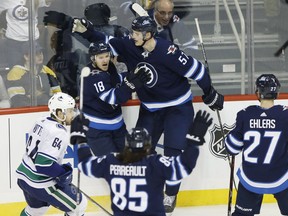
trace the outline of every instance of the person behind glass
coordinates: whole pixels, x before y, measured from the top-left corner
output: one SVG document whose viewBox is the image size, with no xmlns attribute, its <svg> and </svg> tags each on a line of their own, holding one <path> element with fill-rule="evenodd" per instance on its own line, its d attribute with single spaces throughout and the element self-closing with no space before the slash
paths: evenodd
<svg viewBox="0 0 288 216">
<path fill-rule="evenodd" d="M 235 128 L 229 133 L 225 140 L 226 149 L 229 154 L 236 155 L 242 152 L 242 164 L 238 170 L 237 175 L 239 179 L 239 184 L 235 207 L 235 210 L 231 216 L 242 216 L 246 215 L 252 216 L 260 213 L 261 206 L 264 194 L 273 194 L 277 202 L 282 215 L 288 215 L 288 159 L 288 132 L 287 128 L 288 122 L 288 111 L 287 106 L 273 104 L 279 95 L 280 83 L 274 74 L 263 74 L 256 79 L 256 95 L 261 105 L 251 105 L 237 113 L 236 124 Z"/>
<path fill-rule="evenodd" d="M 51 49 L 55 52 L 46 65 L 54 71 L 60 83 L 61 90 L 75 98 L 79 95 L 79 86 L 80 84 L 78 79 L 79 75 L 80 67 L 82 68 L 81 61 L 81 57 L 83 54 L 83 52 L 77 49 L 72 51 L 73 42 L 71 36 L 67 35 L 67 31 L 58 30 L 53 33 L 51 37 L 50 44 Z"/>
<path fill-rule="evenodd" d="M 224 96 L 216 91 L 212 85 L 210 76 L 204 65 L 196 59 L 188 55 L 172 42 L 155 36 L 156 31 L 156 23 L 150 16 L 142 16 L 134 19 L 132 23 L 132 29 L 131 36 L 122 38 L 112 38 L 105 35 L 103 33 L 91 30 L 83 25 L 83 20 L 75 19 L 73 31 L 85 33 L 91 39 L 95 41 L 103 40 L 108 41 L 115 55 L 121 55 L 130 71 L 135 68 L 148 70 L 151 75 L 151 80 L 142 87 L 136 90 L 137 95 L 141 103 L 136 126 L 146 128 L 151 135 L 152 139 L 152 151 L 154 151 L 163 132 L 164 134 L 164 142 L 163 144 L 165 156 L 178 156 L 186 146 L 186 135 L 189 127 L 192 123 L 194 112 L 192 101 L 192 94 L 189 79 L 193 79 L 203 91 L 203 102 L 213 110 L 220 110 L 223 108 Z M 167 213 L 173 213 L 181 182 L 171 182 L 167 181 L 164 200 Z"/>
<path fill-rule="evenodd" d="M 125 143 L 126 126 L 122 114 L 121 104 L 125 102 L 131 98 L 131 93 L 142 86 L 144 82 L 149 81 L 149 74 L 144 70 L 137 71 L 137 74 L 131 73 L 118 73 L 116 68 L 111 59 L 111 50 L 108 44 L 101 42 L 91 43 L 89 49 L 89 53 L 91 57 L 91 62 L 87 65 L 90 69 L 90 75 L 84 78 L 83 95 L 83 114 L 90 120 L 89 129 L 87 135 L 88 143 L 95 156 L 101 156 L 113 152 L 119 152 L 124 149 Z"/>
<path fill-rule="evenodd" d="M 32 38 L 34 40 L 38 41 L 40 36 L 39 26 L 38 19 L 38 9 L 42 7 L 49 7 L 54 0 L 36 0 L 32 1 L 34 4 L 34 17 L 31 18 L 33 23 L 30 27 L 33 28 L 34 26 L 34 38 L 29 33 L 29 15 L 31 13 L 29 3 L 30 5 L 30 1 L 24 0 L 1 0 L 0 12 L 2 9 L 5 14 L 6 19 L 5 40 L 5 47 L 7 54 L 7 60 L 10 66 L 14 66 L 16 64 L 20 61 L 22 57 L 19 51 L 19 47 L 20 47 Z"/>
<path fill-rule="evenodd" d="M 63 163 L 63 159 L 69 143 L 70 134 L 66 126 L 70 125 L 75 113 L 75 100 L 69 95 L 61 92 L 53 95 L 48 101 L 48 105 L 50 116 L 41 117 L 37 119 L 34 125 L 29 132 L 27 138 L 26 149 L 21 162 L 16 171 L 18 186 L 22 189 L 27 205 L 20 214 L 22 216 L 41 216 L 45 214 L 49 207 L 51 205 L 60 210 L 65 212 L 65 216 L 83 216 L 87 205 L 87 198 L 80 193 L 80 202 L 77 206 L 77 198 L 76 187 L 69 185 L 72 181 L 72 175 L 73 169 L 70 163 Z"/>
<path fill-rule="evenodd" d="M 165 216 L 165 209 L 163 203 L 163 191 L 166 180 L 174 182 L 188 176 L 193 170 L 196 165 L 199 154 L 199 150 L 205 141 L 204 137 L 209 127 L 212 123 L 209 113 L 198 110 L 194 123 L 189 129 L 186 136 L 187 142 L 184 152 L 175 157 L 166 157 L 159 154 L 151 154 L 151 137 L 146 129 L 141 127 L 136 127 L 131 129 L 126 136 L 126 145 L 124 150 L 119 153 L 109 154 L 102 157 L 93 157 L 86 139 L 87 127 L 89 120 L 77 116 L 72 122 L 71 127 L 71 136 L 70 141 L 72 145 L 78 144 L 78 153 L 79 162 L 78 167 L 82 173 L 90 177 L 97 178 L 104 178 L 110 186 L 110 192 L 111 206 L 114 216 L 125 216 L 130 215 L 149 216 Z"/>
<path fill-rule="evenodd" d="M 10 108 L 11 106 L 9 97 L 7 91 L 4 81 L 1 75 L 0 76 L 0 108 Z"/>
<path fill-rule="evenodd" d="M 87 25 L 88 25 L 96 31 L 100 31 L 108 35 L 115 37 L 123 37 L 129 35 L 129 30 L 119 25 L 110 24 L 111 16 L 111 12 L 110 8 L 107 4 L 103 3 L 96 3 L 89 5 L 85 8 L 84 12 L 84 16 L 87 21 Z M 74 18 L 70 16 L 60 12 L 54 11 L 47 11 L 44 16 L 43 21 L 45 25 L 51 25 L 61 29 L 68 39 L 69 36 L 74 38 L 89 49 L 90 41 L 82 37 L 77 34 L 72 34 L 71 30 L 73 25 L 73 20 Z M 128 70 L 125 64 L 121 62 L 122 60 L 113 57 L 113 61 L 117 68 L 118 72 L 124 72 Z M 89 60 L 89 58 L 86 58 L 86 55 L 80 53 L 82 57 L 80 64 L 84 62 L 88 59 L 88 61 L 83 65 L 86 65 Z"/>
<path fill-rule="evenodd" d="M 157 25 L 157 29 L 156 36 L 166 39 L 173 42 L 186 52 L 193 50 L 197 50 L 198 47 L 191 28 L 187 28 L 180 18 L 174 13 L 174 4 L 173 0 L 154 0 L 151 5 L 151 7 L 148 11 L 149 16 L 154 19 Z"/>
<path fill-rule="evenodd" d="M 61 88 L 54 72 L 48 67 L 43 64 L 43 57 L 42 46 L 41 48 L 37 42 L 34 48 L 35 52 L 34 61 L 35 67 L 31 69 L 30 62 L 30 52 L 29 41 L 22 45 L 23 64 L 19 65 L 15 65 L 7 74 L 7 89 L 11 102 L 11 107 L 31 106 L 31 100 L 33 92 L 31 87 L 32 85 L 32 75 L 35 82 L 35 87 L 36 105 L 46 105 L 48 100 L 53 94 L 57 92 L 61 92 Z M 36 74 L 32 74 L 33 72 Z"/>
</svg>

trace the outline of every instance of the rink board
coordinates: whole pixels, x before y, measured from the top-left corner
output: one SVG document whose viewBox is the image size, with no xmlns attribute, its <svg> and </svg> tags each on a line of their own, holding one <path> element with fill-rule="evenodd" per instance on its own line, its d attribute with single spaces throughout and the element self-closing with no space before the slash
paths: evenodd
<svg viewBox="0 0 288 216">
<path fill-rule="evenodd" d="M 205 138 L 206 142 L 201 148 L 196 168 L 194 170 L 191 175 L 183 180 L 181 186 L 181 190 L 178 197 L 177 206 L 184 206 L 207 205 L 223 204 L 227 203 L 230 174 L 230 170 L 228 160 L 222 157 L 222 142 L 218 140 L 219 136 L 219 123 L 216 112 L 211 111 L 197 96 L 193 101 L 195 112 L 200 109 L 204 109 L 208 111 L 213 118 L 213 123 L 208 130 Z M 25 149 L 25 143 L 27 132 L 37 118 L 47 114 L 47 107 L 40 107 L 36 108 L 14 109 L 6 109 L 0 110 L 0 128 L 2 144 L 0 154 L 0 168 L 2 175 L 0 179 L 0 212 L 14 211 L 15 212 L 7 215 L 16 215 L 25 206 L 24 197 L 21 191 L 16 184 L 15 171 L 20 162 Z M 243 96 L 225 97 L 224 109 L 220 113 L 222 124 L 225 130 L 230 130 L 235 122 L 236 113 L 241 109 L 253 104 L 259 104 L 255 97 L 250 95 Z M 101 179 L 91 179 L 81 174 L 81 189 L 100 203 L 109 208 L 109 190 L 107 184 Z M 139 102 L 135 100 L 128 102 L 123 108 L 124 116 L 128 129 L 134 126 L 138 117 Z M 75 166 L 77 163 L 75 155 L 75 147 L 69 146 L 64 162 L 69 162 Z M 286 105 L 287 101 L 288 95 L 284 94 L 276 103 Z M 241 156 L 236 156 L 235 173 L 241 162 Z M 265 202 L 274 202 L 273 196 L 265 196 Z M 77 169 L 74 167 L 74 185 L 77 181 Z M 162 138 L 160 139 L 158 151 L 161 153 Z M 234 174 L 237 185 L 238 179 Z M 233 193 L 235 199 L 236 192 Z"/>
</svg>

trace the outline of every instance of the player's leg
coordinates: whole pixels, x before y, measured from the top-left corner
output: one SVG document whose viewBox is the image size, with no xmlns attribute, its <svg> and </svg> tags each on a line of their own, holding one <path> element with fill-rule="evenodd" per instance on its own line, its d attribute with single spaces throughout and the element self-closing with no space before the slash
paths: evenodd
<svg viewBox="0 0 288 216">
<path fill-rule="evenodd" d="M 46 188 L 34 188 L 30 186 L 25 182 L 21 180 L 18 180 L 18 184 L 20 188 L 24 191 L 25 198 L 29 206 L 25 208 L 22 215 L 36 216 L 40 216 L 46 214 L 44 213 L 48 210 L 49 204 L 65 212 L 70 216 L 76 216 L 78 212 L 80 216 L 84 215 L 85 210 L 87 206 L 87 201 L 86 197 L 85 197 L 80 194 L 80 203 L 78 206 L 76 202 L 77 188 L 68 185 L 64 188 L 60 188 L 53 186 Z"/>
<path fill-rule="evenodd" d="M 47 202 L 40 200 L 41 196 L 39 197 L 33 195 L 33 192 L 35 189 L 29 186 L 22 180 L 18 180 L 17 182 L 19 186 L 23 191 L 24 196 L 27 203 L 27 205 L 22 211 L 20 214 L 20 216 L 41 216 L 45 214 L 49 207 L 49 205 Z"/>
<path fill-rule="evenodd" d="M 125 145 L 125 137 L 127 133 L 126 126 L 124 123 L 119 129 L 112 131 L 113 137 L 113 142 L 116 149 L 116 152 L 120 152 L 124 149 Z"/>
<path fill-rule="evenodd" d="M 100 130 L 92 128 L 89 128 L 88 132 L 87 133 L 87 142 L 92 151 L 95 156 L 102 156 L 116 151 L 116 148 L 113 142 L 112 131 L 104 130 Z"/>
<path fill-rule="evenodd" d="M 176 156 L 180 154 L 185 148 L 187 143 L 186 136 L 190 126 L 193 122 L 194 110 L 191 101 L 187 103 L 179 106 L 166 108 L 165 110 L 164 131 L 164 156 Z M 174 210 L 176 204 L 177 196 L 180 187 L 181 181 L 177 182 L 172 182 L 166 181 L 166 187 L 165 192 L 164 205 L 166 213 L 172 213 Z"/>
<path fill-rule="evenodd" d="M 152 145 L 151 152 L 154 153 L 155 153 L 156 146 L 160 138 L 163 131 L 163 121 L 161 115 L 162 111 L 161 110 L 159 111 L 151 112 L 146 109 L 141 105 L 140 106 L 139 113 L 136 125 L 136 127 L 143 127 L 148 131 L 151 136 L 152 140 Z"/>
<path fill-rule="evenodd" d="M 247 190 L 241 183 L 239 183 L 238 188 L 237 196 L 236 200 L 235 209 L 233 213 L 232 212 L 232 216 L 253 216 L 260 213 L 261 203 L 262 205 L 263 195 L 261 194 L 257 194 Z"/>
<path fill-rule="evenodd" d="M 282 215 L 286 215 L 287 216 L 288 214 L 288 207 L 287 203 L 288 197 L 288 188 L 278 193 L 274 194 L 274 196 L 277 201 L 280 211 Z"/>
<path fill-rule="evenodd" d="M 45 194 L 45 198 L 50 204 L 56 208 L 61 210 L 67 214 L 64 215 L 71 216 L 83 216 L 87 207 L 87 200 L 85 196 L 83 196 L 80 192 L 80 202 L 78 206 L 77 203 L 77 190 L 78 189 L 73 186 L 67 185 L 66 187 L 62 188 L 60 188 L 53 186 L 46 188 L 44 194 Z"/>
</svg>

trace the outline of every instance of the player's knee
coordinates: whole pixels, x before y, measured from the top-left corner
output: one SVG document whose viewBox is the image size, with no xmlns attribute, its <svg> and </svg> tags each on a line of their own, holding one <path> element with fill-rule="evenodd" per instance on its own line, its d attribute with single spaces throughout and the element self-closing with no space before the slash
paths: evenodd
<svg viewBox="0 0 288 216">
<path fill-rule="evenodd" d="M 45 214 L 49 207 L 48 206 L 46 207 L 37 208 L 33 208 L 29 206 L 28 206 L 21 212 L 20 216 L 41 216 Z"/>
<path fill-rule="evenodd" d="M 79 205 L 77 206 L 75 210 L 71 211 L 66 213 L 67 216 L 76 216 L 80 215 L 80 216 L 84 215 L 85 211 L 87 207 L 88 202 L 86 197 L 82 195 L 82 199 Z"/>
</svg>

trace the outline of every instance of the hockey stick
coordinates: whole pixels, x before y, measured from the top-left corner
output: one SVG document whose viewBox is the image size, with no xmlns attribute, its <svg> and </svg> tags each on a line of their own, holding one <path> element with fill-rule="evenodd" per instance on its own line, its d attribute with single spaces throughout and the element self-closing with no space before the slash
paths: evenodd
<svg viewBox="0 0 288 216">
<path fill-rule="evenodd" d="M 287 48 L 288 44 L 288 40 L 275 52 L 274 56 L 277 57 L 281 56 L 279 55 L 282 54 L 282 51 L 283 53 L 286 48 Z"/>
<path fill-rule="evenodd" d="M 90 68 L 89 67 L 86 67 L 82 68 L 80 76 L 80 93 L 79 97 L 80 101 L 79 107 L 80 113 L 80 117 L 82 116 L 83 104 L 83 97 L 84 77 L 85 77 L 89 76 L 90 72 Z M 76 201 L 78 206 L 80 203 L 80 171 L 78 168 L 77 175 L 77 185 L 78 191 L 77 189 L 77 194 Z"/>
<path fill-rule="evenodd" d="M 130 5 L 130 10 L 134 13 L 135 13 L 140 16 L 149 16 L 147 11 L 139 4 L 137 3 L 132 3 L 134 4 Z"/>
<path fill-rule="evenodd" d="M 75 186 L 73 187 L 77 188 L 77 191 L 81 192 L 84 196 L 98 207 L 106 213 L 111 216 L 113 216 L 113 214 L 112 214 L 108 211 L 101 205 L 93 199 L 87 194 L 78 187 L 72 183 L 71 182 L 71 186 Z"/>
<path fill-rule="evenodd" d="M 236 189 L 236 186 L 234 180 L 234 171 L 235 157 L 233 156 L 232 155 L 230 160 L 229 154 L 228 156 L 227 154 L 230 167 L 230 177 L 229 186 L 228 205 L 228 211 L 227 215 L 230 216 L 231 216 L 232 194 L 233 196 L 233 182 L 234 184 Z M 202 35 L 200 29 L 198 18 L 195 18 L 195 21 L 199 38 L 200 43 L 204 60 L 204 63 L 205 67 L 208 71 L 209 74 L 209 67 L 207 59 L 203 41 L 202 39 Z M 217 117 L 220 125 L 221 133 L 223 141 L 223 145 L 225 146 L 225 135 L 221 119 L 219 110 L 216 110 L 217 114 Z"/>
</svg>

